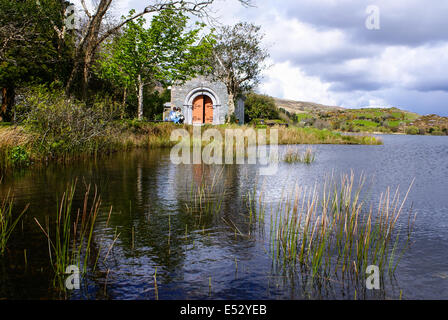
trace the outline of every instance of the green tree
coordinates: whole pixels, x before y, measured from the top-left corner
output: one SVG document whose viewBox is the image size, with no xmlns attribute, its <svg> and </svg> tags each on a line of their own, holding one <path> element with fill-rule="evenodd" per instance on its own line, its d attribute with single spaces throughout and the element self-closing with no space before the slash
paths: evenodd
<svg viewBox="0 0 448 320">
<path fill-rule="evenodd" d="M 60 1 L 48 0 L 41 0 L 41 4 L 45 4 L 45 10 L 40 10 L 36 1 L 0 0 L 0 87 L 2 91 L 2 103 L 0 114 L 1 120 L 11 120 L 13 107 L 15 102 L 15 92 L 18 87 L 31 82 L 52 82 L 56 80 L 63 81 L 68 72 L 66 72 L 71 61 L 70 42 L 72 37 L 68 36 L 63 39 L 59 40 L 54 31 L 49 21 L 62 21 L 62 15 L 66 4 Z"/>
<path fill-rule="evenodd" d="M 144 87 L 144 118 L 151 120 L 162 120 L 162 116 L 164 109 L 164 104 L 171 100 L 171 90 L 165 89 L 158 87 L 154 87 L 149 85 Z M 137 110 L 138 102 L 138 97 L 133 93 L 128 96 L 126 105 L 126 109 L 128 114 L 135 114 L 135 110 Z"/>
<path fill-rule="evenodd" d="M 98 73 L 102 78 L 107 79 L 125 90 L 135 88 L 138 99 L 138 119 L 143 119 L 144 86 L 159 84 L 166 87 L 170 85 L 175 81 L 185 81 L 193 77 L 204 68 L 211 49 L 212 40 L 211 36 L 206 36 L 208 41 L 200 41 L 200 33 L 205 25 L 197 23 L 191 30 L 187 30 L 188 17 L 181 12 L 170 8 L 162 10 L 158 15 L 153 17 L 149 28 L 146 29 L 144 25 L 146 21 L 143 17 L 128 22 L 122 33 L 104 46 L 101 56 L 98 62 Z M 132 10 L 130 16 L 135 15 Z"/>
<path fill-rule="evenodd" d="M 210 75 L 215 80 L 221 81 L 226 85 L 229 96 L 229 115 L 233 114 L 235 110 L 235 99 L 240 95 L 254 88 L 259 82 L 261 77 L 261 73 L 265 66 L 264 64 L 269 55 L 266 49 L 262 47 L 263 34 L 260 33 L 260 26 L 248 23 L 239 23 L 233 26 L 225 26 L 218 29 L 216 39 L 216 43 L 213 47 L 213 54 L 211 58 L 210 64 L 212 68 Z"/>
<path fill-rule="evenodd" d="M 100 46 L 113 35 L 120 31 L 125 26 L 130 22 L 150 13 L 158 13 L 168 8 L 180 12 L 206 18 L 209 14 L 207 10 L 209 6 L 213 4 L 214 0 L 144 0 L 145 7 L 140 11 L 117 23 L 103 23 L 111 9 L 119 0 L 97 0 L 94 11 L 90 11 L 86 5 L 84 0 L 80 0 L 84 14 L 82 26 L 78 31 L 79 37 L 75 44 L 74 61 L 70 75 L 66 85 L 66 92 L 69 93 L 73 91 L 74 85 L 77 79 L 80 79 L 83 99 L 87 98 L 87 90 L 90 73 Z M 65 37 L 66 32 L 66 28 L 58 26 L 56 22 L 52 24 L 60 39 Z M 238 0 L 242 5 L 247 6 L 251 4 L 251 0 Z"/>
<path fill-rule="evenodd" d="M 266 95 L 262 95 L 254 93 L 248 93 L 245 103 L 245 121 L 249 122 L 255 119 L 279 119 L 279 115 L 278 111 L 276 107 L 275 100 L 271 97 Z"/>
</svg>

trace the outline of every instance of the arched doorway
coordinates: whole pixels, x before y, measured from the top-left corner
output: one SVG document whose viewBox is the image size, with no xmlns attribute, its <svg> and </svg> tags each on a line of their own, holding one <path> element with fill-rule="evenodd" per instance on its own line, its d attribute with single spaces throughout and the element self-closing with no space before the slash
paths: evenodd
<svg viewBox="0 0 448 320">
<path fill-rule="evenodd" d="M 213 102 L 211 98 L 207 95 L 200 95 L 194 98 L 192 108 L 193 106 L 193 115 L 192 119 L 193 124 L 213 124 Z"/>
</svg>

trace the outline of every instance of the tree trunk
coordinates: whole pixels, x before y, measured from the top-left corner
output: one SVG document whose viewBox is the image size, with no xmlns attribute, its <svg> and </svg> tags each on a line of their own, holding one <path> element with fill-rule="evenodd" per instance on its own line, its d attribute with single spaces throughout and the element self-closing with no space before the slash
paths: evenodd
<svg viewBox="0 0 448 320">
<path fill-rule="evenodd" d="M 90 68 L 96 51 L 100 43 L 99 33 L 102 23 L 102 21 L 111 4 L 112 0 L 100 0 L 97 6 L 95 14 L 90 17 L 86 27 L 85 35 L 78 47 L 75 54 L 75 62 L 70 77 L 66 86 L 66 92 L 69 93 L 72 91 L 74 82 L 76 79 L 82 65 L 82 81 L 81 86 L 83 99 L 87 97 L 87 92 Z"/>
<path fill-rule="evenodd" d="M 128 88 L 124 87 L 123 93 L 122 108 L 120 116 L 121 119 L 125 118 L 124 117 L 126 105 L 127 95 L 127 89 Z"/>
<path fill-rule="evenodd" d="M 2 103 L 0 111 L 0 121 L 5 121 L 7 110 L 8 110 L 7 105 L 7 88 L 2 88 Z"/>
<path fill-rule="evenodd" d="M 83 68 L 83 72 L 82 91 L 82 97 L 84 101 L 86 101 L 88 96 L 88 83 L 89 79 L 90 63 L 90 56 L 86 56 L 85 59 Z"/>
<path fill-rule="evenodd" d="M 228 114 L 227 123 L 230 123 L 231 116 L 233 115 L 235 111 L 235 106 L 234 95 L 231 91 L 229 94 L 228 101 Z"/>
<path fill-rule="evenodd" d="M 0 110 L 0 121 L 11 121 L 11 117 L 14 105 L 15 95 L 15 91 L 13 87 L 5 87 L 3 88 L 2 89 L 2 102 Z"/>
<path fill-rule="evenodd" d="M 87 91 L 90 68 L 94 60 L 95 54 L 100 44 L 113 34 L 118 31 L 130 21 L 132 21 L 146 14 L 157 12 L 172 6 L 175 11 L 186 11 L 198 15 L 204 13 L 205 8 L 213 2 L 212 0 L 202 1 L 186 1 L 182 0 L 152 1 L 154 3 L 145 7 L 141 12 L 137 13 L 105 31 L 100 34 L 103 19 L 110 8 L 113 0 L 98 0 L 96 7 L 95 12 L 88 14 L 88 20 L 84 28 L 81 32 L 84 36 L 77 46 L 75 54 L 75 62 L 69 79 L 66 86 L 66 91 L 68 95 L 73 89 L 74 83 L 77 79 L 81 80 L 82 95 L 87 96 Z M 81 68 L 83 68 L 83 77 L 80 77 Z M 238 0 L 244 4 L 247 0 Z"/>
<path fill-rule="evenodd" d="M 78 71 L 79 65 L 79 60 L 76 59 L 76 57 L 75 57 L 75 61 L 68 80 L 65 89 L 67 95 L 69 95 L 71 93 L 73 86 L 74 81 Z"/>
<path fill-rule="evenodd" d="M 75 58 L 75 62 L 66 86 L 66 93 L 69 94 L 73 91 L 73 87 L 75 82 L 79 77 L 81 69 L 82 67 L 81 90 L 81 94 L 84 101 L 87 97 L 89 76 L 90 74 L 90 69 L 92 62 L 93 56 L 95 51 L 93 43 L 88 45 L 88 48 L 82 53 L 78 54 Z"/>
<path fill-rule="evenodd" d="M 143 83 L 141 75 L 138 75 L 138 118 L 139 120 L 143 120 Z"/>
</svg>

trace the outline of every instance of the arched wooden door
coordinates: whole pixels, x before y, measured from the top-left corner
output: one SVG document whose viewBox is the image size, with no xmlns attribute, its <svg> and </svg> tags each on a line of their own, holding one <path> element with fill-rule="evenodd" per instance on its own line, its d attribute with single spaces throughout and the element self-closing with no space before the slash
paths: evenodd
<svg viewBox="0 0 448 320">
<path fill-rule="evenodd" d="M 213 122 L 213 104 L 212 100 L 209 96 L 203 95 L 199 95 L 201 96 L 196 97 L 193 102 L 193 119 L 192 119 L 194 124 L 201 124 L 205 123 L 208 124 L 212 124 Z"/>
<path fill-rule="evenodd" d="M 202 123 L 203 123 L 203 113 L 204 97 L 205 96 L 201 95 L 197 97 L 196 97 L 193 102 L 193 124 Z"/>
<path fill-rule="evenodd" d="M 213 104 L 212 99 L 208 96 L 204 96 L 204 111 L 205 119 L 204 123 L 208 124 L 212 124 L 213 122 Z"/>
</svg>

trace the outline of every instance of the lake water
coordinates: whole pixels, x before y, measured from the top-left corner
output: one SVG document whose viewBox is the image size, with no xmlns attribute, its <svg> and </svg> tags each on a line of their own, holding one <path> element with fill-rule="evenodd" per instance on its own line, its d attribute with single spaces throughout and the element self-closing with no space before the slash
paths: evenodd
<svg viewBox="0 0 448 320">
<path fill-rule="evenodd" d="M 369 193 L 373 203 L 389 185 L 394 191 L 398 185 L 404 194 L 415 177 L 406 207 L 417 213 L 411 247 L 404 254 L 393 279 L 388 280 L 382 293 L 368 293 L 365 298 L 396 299 L 401 294 L 404 299 L 448 299 L 448 137 L 383 135 L 384 146 L 314 145 L 317 160 L 310 165 L 280 163 L 277 175 L 259 177 L 257 165 L 227 165 L 222 169 L 205 165 L 175 165 L 171 163 L 168 150 L 143 150 L 113 155 L 104 159 L 86 161 L 68 165 L 56 164 L 17 171 L 4 177 L 0 189 L 1 196 L 11 189 L 15 196 L 15 208 L 17 212 L 29 203 L 29 209 L 11 237 L 7 254 L 0 261 L 0 299 L 49 299 L 58 297 L 52 287 L 52 271 L 49 261 L 47 240 L 35 222 L 34 217 L 43 223 L 56 215 L 58 201 L 69 182 L 77 177 L 79 191 L 76 195 L 74 205 L 77 209 L 81 205 L 82 191 L 86 184 L 96 185 L 102 200 L 102 209 L 94 235 L 95 242 L 106 244 L 106 252 L 116 233 L 120 234 L 107 260 L 83 281 L 81 290 L 74 290 L 68 298 L 77 299 L 339 299 L 353 298 L 354 291 L 337 284 L 322 291 L 305 289 L 298 273 L 292 274 L 276 269 L 271 260 L 268 239 L 270 216 L 267 212 L 264 226 L 249 226 L 240 199 L 255 186 L 263 191 L 265 203 L 274 203 L 280 199 L 284 190 L 291 190 L 296 184 L 311 187 L 322 182 L 327 175 L 353 172 L 357 176 L 365 174 L 370 185 Z M 200 226 L 195 225 L 185 212 L 185 203 L 190 191 L 190 186 L 203 180 L 212 181 L 217 172 L 221 172 L 220 190 L 215 197 L 222 200 L 222 217 L 208 221 Z M 244 236 L 237 235 L 228 222 L 231 221 Z M 113 209 L 109 222 L 106 227 L 110 205 Z M 157 290 L 153 281 L 157 267 Z M 289 147 L 279 147 L 283 153 Z M 26 249 L 27 264 L 23 263 Z"/>
</svg>

